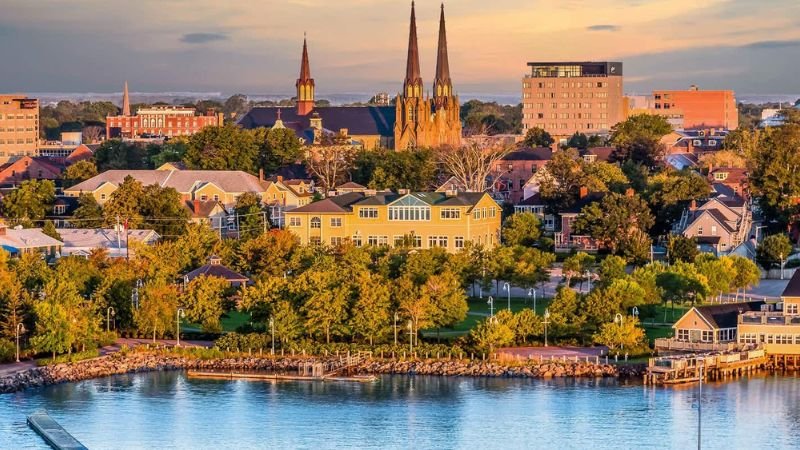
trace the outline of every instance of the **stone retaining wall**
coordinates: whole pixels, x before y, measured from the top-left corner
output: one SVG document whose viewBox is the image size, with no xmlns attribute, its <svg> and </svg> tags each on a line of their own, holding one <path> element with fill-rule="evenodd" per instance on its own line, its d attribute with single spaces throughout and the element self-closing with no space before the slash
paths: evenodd
<svg viewBox="0 0 800 450">
<path fill-rule="evenodd" d="M 86 380 L 119 374 L 155 371 L 195 369 L 229 371 L 233 370 L 250 371 L 296 372 L 301 362 L 331 362 L 338 361 L 337 357 L 320 358 L 308 357 L 241 357 L 207 360 L 163 352 L 134 352 L 126 354 L 119 353 L 74 363 L 34 368 L 0 379 L 0 393 L 16 392 L 25 388 Z M 355 373 L 366 374 L 404 374 L 455 376 L 538 378 L 563 377 L 605 377 L 640 378 L 644 372 L 644 365 L 620 366 L 582 362 L 547 362 L 542 363 L 531 361 L 517 364 L 471 360 L 411 360 L 403 361 L 379 359 L 361 361 L 355 368 Z"/>
</svg>

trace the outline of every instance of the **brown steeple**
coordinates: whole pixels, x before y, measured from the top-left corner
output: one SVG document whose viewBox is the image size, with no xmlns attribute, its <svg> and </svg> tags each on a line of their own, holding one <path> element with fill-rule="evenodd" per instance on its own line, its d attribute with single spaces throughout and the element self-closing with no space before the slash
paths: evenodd
<svg viewBox="0 0 800 450">
<path fill-rule="evenodd" d="M 315 86 L 314 79 L 311 77 L 306 38 L 304 34 L 304 39 L 301 63 L 300 74 L 296 82 L 297 94 L 297 114 L 303 116 L 308 114 L 314 109 L 314 94 Z"/>
<path fill-rule="evenodd" d="M 452 82 L 450 76 L 445 22 L 444 7 L 442 3 L 441 9 L 439 29 L 438 48 L 436 70 L 436 74 L 434 82 L 434 95 L 437 105 L 441 104 L 443 99 L 452 95 Z"/>
<path fill-rule="evenodd" d="M 122 116 L 131 116 L 130 109 L 130 101 L 129 97 L 128 84 L 125 80 L 124 86 L 122 104 Z"/>
<path fill-rule="evenodd" d="M 419 54 L 417 40 L 417 33 L 415 15 L 415 6 L 412 0 L 408 51 L 406 77 L 404 83 L 404 96 L 408 98 L 421 97 L 422 93 L 422 80 L 420 74 Z"/>
</svg>

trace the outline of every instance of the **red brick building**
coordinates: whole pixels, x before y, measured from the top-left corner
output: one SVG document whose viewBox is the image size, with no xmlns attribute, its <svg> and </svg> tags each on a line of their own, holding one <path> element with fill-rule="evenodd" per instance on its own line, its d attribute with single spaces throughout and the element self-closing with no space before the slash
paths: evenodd
<svg viewBox="0 0 800 450">
<path fill-rule="evenodd" d="M 172 137 L 193 135 L 208 126 L 223 126 L 224 114 L 210 111 L 205 115 L 198 115 L 195 108 L 175 106 L 156 106 L 138 109 L 134 114 L 130 114 L 130 103 L 127 85 L 126 82 L 123 94 L 123 110 L 120 116 L 107 116 L 106 121 L 106 138 Z"/>
<path fill-rule="evenodd" d="M 523 200 L 524 187 L 533 174 L 543 168 L 552 159 L 553 149 L 543 147 L 537 148 L 524 147 L 510 153 L 494 163 L 491 174 L 494 192 L 500 193 L 507 202 L 515 204 Z"/>
<path fill-rule="evenodd" d="M 0 165 L 0 185 L 4 186 L 20 184 L 23 181 L 32 179 L 43 180 L 41 179 L 55 180 L 60 178 L 63 167 L 56 164 L 45 158 L 24 156 L 16 160 Z"/>
</svg>

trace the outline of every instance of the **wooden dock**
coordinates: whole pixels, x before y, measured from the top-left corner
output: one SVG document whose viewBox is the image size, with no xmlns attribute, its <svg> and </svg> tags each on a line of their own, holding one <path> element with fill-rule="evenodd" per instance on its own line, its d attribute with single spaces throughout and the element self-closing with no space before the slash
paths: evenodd
<svg viewBox="0 0 800 450">
<path fill-rule="evenodd" d="M 273 382 L 284 381 L 330 381 L 353 382 L 372 382 L 377 381 L 377 377 L 373 375 L 357 375 L 343 376 L 329 375 L 315 376 L 284 374 L 258 373 L 229 371 L 231 372 L 215 371 L 203 371 L 189 370 L 187 374 L 189 378 L 232 380 L 236 379 L 258 381 L 269 381 Z"/>
<path fill-rule="evenodd" d="M 670 385 L 697 382 L 702 375 L 703 380 L 717 381 L 754 372 L 763 368 L 769 360 L 763 348 L 749 351 L 718 353 L 709 353 L 651 358 L 644 379 L 644 384 Z"/>
<path fill-rule="evenodd" d="M 85 446 L 78 441 L 54 420 L 49 415 L 45 410 L 39 410 L 28 416 L 27 421 L 28 425 L 42 437 L 53 449 L 60 450 L 89 450 Z"/>
</svg>

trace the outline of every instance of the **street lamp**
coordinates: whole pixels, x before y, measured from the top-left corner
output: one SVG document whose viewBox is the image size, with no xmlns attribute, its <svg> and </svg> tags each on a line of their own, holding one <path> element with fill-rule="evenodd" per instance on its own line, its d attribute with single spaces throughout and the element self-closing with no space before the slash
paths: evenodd
<svg viewBox="0 0 800 450">
<path fill-rule="evenodd" d="M 272 355 L 276 354 L 275 353 L 275 337 L 274 322 L 274 318 L 270 316 L 269 323 L 269 324 L 271 332 L 271 343 L 272 349 L 271 347 Z"/>
<path fill-rule="evenodd" d="M 632 309 L 632 315 L 634 318 L 638 318 L 639 314 L 639 310 L 638 307 L 634 306 Z"/>
<path fill-rule="evenodd" d="M 536 289 L 532 288 L 530 290 L 529 288 L 528 295 L 530 297 L 532 297 L 533 305 L 533 310 L 535 315 L 536 313 Z"/>
<path fill-rule="evenodd" d="M 505 282 L 504 285 L 504 290 L 507 291 L 508 305 L 508 309 L 510 312 L 511 308 L 510 285 L 508 282 Z"/>
<path fill-rule="evenodd" d="M 590 292 L 591 292 L 591 272 L 587 270 L 586 274 L 587 278 L 587 293 Z"/>
<path fill-rule="evenodd" d="M 112 315 L 115 315 L 115 311 L 113 307 L 109 306 L 107 309 L 107 332 L 111 331 L 110 330 L 110 319 Z"/>
<path fill-rule="evenodd" d="M 20 322 L 20 323 L 17 324 L 16 329 L 16 362 L 19 363 L 20 361 L 20 356 L 19 358 L 20 350 L 20 343 L 19 345 L 20 334 L 25 332 L 24 324 Z"/>
<path fill-rule="evenodd" d="M 398 342 L 398 331 L 397 322 L 399 318 L 399 316 L 397 312 L 395 312 L 394 315 L 394 345 L 396 346 Z"/>
<path fill-rule="evenodd" d="M 548 348 L 548 331 L 547 326 L 549 322 L 550 313 L 549 312 L 549 308 L 545 310 L 543 323 L 544 325 L 544 346 Z"/>
<path fill-rule="evenodd" d="M 410 357 L 413 353 L 413 324 L 411 320 L 409 320 L 407 325 L 409 332 L 409 339 Z"/>
<path fill-rule="evenodd" d="M 781 268 L 780 279 L 783 280 L 784 278 L 784 262 L 785 262 L 783 253 L 781 253 L 780 256 Z"/>
<path fill-rule="evenodd" d="M 178 308 L 176 312 L 176 337 L 177 341 L 176 346 L 180 348 L 180 322 L 181 318 L 185 316 L 184 309 L 182 308 Z"/>
<path fill-rule="evenodd" d="M 494 300 L 492 296 L 489 296 L 487 302 L 490 308 L 490 317 L 493 317 L 493 306 Z"/>
<path fill-rule="evenodd" d="M 482 283 L 484 282 L 486 275 L 486 270 L 484 266 L 482 269 L 482 277 L 479 283 L 479 299 L 482 299 Z"/>
<path fill-rule="evenodd" d="M 621 330 L 622 332 L 621 327 L 624 321 L 624 317 L 619 313 L 617 313 L 614 318 L 614 323 L 617 324 L 620 328 L 620 332 Z M 624 343 L 620 341 L 620 348 L 623 352 L 624 350 Z"/>
</svg>

